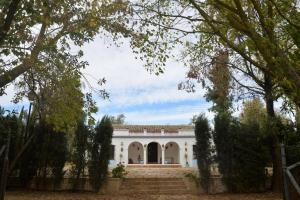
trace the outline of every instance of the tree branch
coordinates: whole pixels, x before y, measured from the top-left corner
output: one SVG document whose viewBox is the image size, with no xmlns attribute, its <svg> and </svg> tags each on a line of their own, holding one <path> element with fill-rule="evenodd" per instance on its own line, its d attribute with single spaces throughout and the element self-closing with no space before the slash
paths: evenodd
<svg viewBox="0 0 300 200">
<path fill-rule="evenodd" d="M 8 12 L 7 12 L 5 20 L 3 25 L 0 26 L 0 46 L 3 43 L 5 38 L 6 38 L 7 34 L 11 27 L 11 25 L 14 19 L 15 14 L 17 11 L 18 5 L 20 1 L 21 0 L 12 0 L 8 8 Z"/>
<path fill-rule="evenodd" d="M 284 19 L 292 26 L 299 30 L 300 30 L 300 26 L 292 22 L 289 18 L 284 15 L 284 13 L 282 13 L 280 9 L 274 1 L 275 0 L 269 0 L 274 6 L 279 15 Z"/>
<path fill-rule="evenodd" d="M 259 68 L 262 68 L 259 64 L 248 56 L 244 51 L 239 48 L 232 42 L 227 38 L 220 32 L 219 28 L 214 25 L 211 20 L 212 16 L 211 18 L 194 0 L 189 0 L 189 1 L 198 11 L 206 21 L 213 30 L 220 38 L 222 40 L 231 48 L 238 53 L 245 59 L 255 66 Z"/>
<path fill-rule="evenodd" d="M 30 56 L 24 59 L 24 60 L 21 64 L 6 72 L 4 72 L 4 74 L 0 76 L 0 88 L 5 86 L 14 80 L 20 75 L 25 72 L 32 67 L 35 63 L 38 57 L 40 51 L 42 47 L 47 26 L 45 22 L 43 22 L 38 36 L 33 49 Z"/>
</svg>

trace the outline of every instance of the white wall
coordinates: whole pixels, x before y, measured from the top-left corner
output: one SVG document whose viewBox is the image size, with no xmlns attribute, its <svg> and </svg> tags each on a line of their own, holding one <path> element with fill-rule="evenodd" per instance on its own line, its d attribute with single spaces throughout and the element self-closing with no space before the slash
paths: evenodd
<svg viewBox="0 0 300 200">
<path fill-rule="evenodd" d="M 148 158 L 147 157 L 146 150 L 145 146 L 151 142 L 156 142 L 161 145 L 160 146 L 164 144 L 165 145 L 169 142 L 175 142 L 178 144 L 179 148 L 179 162 L 183 167 L 187 166 L 186 164 L 187 162 L 189 167 L 197 167 L 192 164 L 193 162 L 193 151 L 192 147 L 195 143 L 195 138 L 191 137 L 180 137 L 164 136 L 150 137 L 129 137 L 125 137 L 119 136 L 117 137 L 113 137 L 112 142 L 113 145 L 115 145 L 115 158 L 117 163 L 121 162 L 122 163 L 126 165 L 128 164 L 128 148 L 130 143 L 135 142 L 139 142 L 143 145 L 144 153 L 144 157 Z M 160 161 L 160 159 L 161 155 L 159 155 L 158 161 Z M 120 150 L 123 149 L 123 152 Z"/>
</svg>

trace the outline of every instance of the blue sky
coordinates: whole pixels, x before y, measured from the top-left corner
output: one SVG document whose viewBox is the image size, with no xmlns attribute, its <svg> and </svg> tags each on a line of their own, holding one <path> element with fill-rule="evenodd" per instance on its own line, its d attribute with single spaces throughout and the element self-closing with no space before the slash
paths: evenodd
<svg viewBox="0 0 300 200">
<path fill-rule="evenodd" d="M 205 112 L 208 117 L 212 119 L 212 113 L 208 112 L 208 108 L 212 105 L 204 100 L 203 96 L 205 91 L 198 86 L 196 93 L 188 93 L 184 91 L 179 91 L 177 88 L 178 83 L 185 80 L 185 75 L 187 68 L 181 63 L 171 61 L 167 64 L 165 73 L 159 76 L 147 72 L 143 65 L 144 63 L 136 59 L 129 46 L 128 41 L 124 40 L 119 46 L 111 45 L 111 41 L 100 38 L 96 38 L 94 41 L 81 48 L 85 54 L 84 59 L 89 62 L 89 66 L 83 72 L 93 87 L 98 88 L 97 81 L 104 77 L 108 81 L 103 87 L 110 93 L 110 100 L 104 100 L 95 96 L 99 110 L 95 117 L 99 120 L 104 114 L 112 115 L 125 114 L 126 118 L 126 123 L 131 124 L 188 124 L 193 115 Z M 10 102 L 14 92 L 14 87 L 10 86 L 6 91 L 8 95 L 0 97 L 0 104 L 6 108 L 10 108 L 20 109 L 26 101 L 16 105 Z M 85 91 L 89 91 L 89 87 L 85 87 Z"/>
<path fill-rule="evenodd" d="M 211 103 L 206 102 L 203 96 L 205 92 L 202 88 L 198 87 L 196 93 L 189 93 L 178 90 L 178 83 L 185 80 L 185 75 L 187 68 L 181 63 L 174 61 L 170 61 L 167 65 L 164 74 L 157 76 L 148 72 L 143 66 L 143 62 L 135 59 L 135 55 L 132 52 L 127 41 L 118 47 L 114 46 L 107 48 L 110 43 L 98 37 L 94 42 L 87 45 L 82 49 L 85 54 L 85 58 L 91 65 L 84 71 L 88 77 L 91 73 L 93 77 L 98 78 L 105 77 L 107 82 L 104 87 L 110 94 L 110 100 L 106 101 L 101 99 L 96 99 L 99 107 L 98 119 L 105 114 L 116 115 L 121 113 L 125 114 L 127 124 L 188 124 L 193 115 L 203 112 L 207 113 L 207 116 L 211 118 L 213 114 L 208 112 L 208 108 L 211 107 Z M 96 85 L 95 80 L 91 83 Z"/>
</svg>

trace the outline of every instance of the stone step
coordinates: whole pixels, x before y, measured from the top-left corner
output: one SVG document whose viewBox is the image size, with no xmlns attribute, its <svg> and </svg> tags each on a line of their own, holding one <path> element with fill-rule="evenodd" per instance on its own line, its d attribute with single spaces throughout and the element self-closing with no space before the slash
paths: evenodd
<svg viewBox="0 0 300 200">
<path fill-rule="evenodd" d="M 129 164 L 125 167 L 132 168 L 180 168 L 182 167 L 181 164 L 163 164 L 165 165 L 159 164 L 145 164 L 147 165 L 141 164 Z"/>
<path fill-rule="evenodd" d="M 161 186 L 173 186 L 184 185 L 184 182 L 180 181 L 182 182 L 159 182 L 159 183 L 154 181 L 152 182 L 149 181 L 145 182 L 123 182 L 122 185 L 127 186 L 143 185 L 150 185 L 150 186 L 154 185 Z"/>
<path fill-rule="evenodd" d="M 178 186 L 176 187 L 171 186 L 165 187 L 157 187 L 154 186 L 150 187 L 128 187 L 122 188 L 121 186 L 120 191 L 133 191 L 131 190 L 140 191 L 144 191 L 148 190 L 146 191 L 150 190 L 153 191 L 151 190 L 159 191 L 174 190 L 188 190 L 185 188 L 180 186 L 179 188 Z"/>
<path fill-rule="evenodd" d="M 185 188 L 185 184 L 183 183 L 167 184 L 157 184 L 153 183 L 155 184 L 123 184 L 119 187 L 124 188 L 173 188 L 171 187 L 176 188 Z"/>
<path fill-rule="evenodd" d="M 139 190 L 133 189 L 129 189 L 127 190 L 120 190 L 120 194 L 139 194 L 143 193 L 148 194 L 189 194 L 189 191 L 186 189 L 163 189 L 165 190 L 159 189 L 161 190 L 155 189 L 149 189 Z"/>
<path fill-rule="evenodd" d="M 127 178 L 122 181 L 122 183 L 120 189 L 121 194 L 143 193 L 156 194 L 188 194 L 189 192 L 186 187 L 182 178 Z"/>
<path fill-rule="evenodd" d="M 170 182 L 183 181 L 182 178 L 126 178 L 122 180 L 124 181 L 122 182 L 154 182 L 152 181 L 159 182 Z"/>
</svg>

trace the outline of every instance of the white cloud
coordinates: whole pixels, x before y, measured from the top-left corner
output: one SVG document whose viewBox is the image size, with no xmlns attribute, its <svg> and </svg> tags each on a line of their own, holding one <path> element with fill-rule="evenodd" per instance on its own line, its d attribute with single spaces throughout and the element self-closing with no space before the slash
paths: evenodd
<svg viewBox="0 0 300 200">
<path fill-rule="evenodd" d="M 144 109 L 126 112 L 124 113 L 126 117 L 126 122 L 129 124 L 185 124 L 189 123 L 192 116 L 197 115 L 201 113 L 205 113 L 206 117 L 210 120 L 214 119 L 213 118 L 213 113 L 208 111 L 209 107 L 211 107 L 211 103 L 200 103 L 197 105 L 190 106 L 188 105 L 184 105 L 175 107 L 159 109 L 160 110 L 152 109 Z M 98 116 L 99 118 L 103 116 L 104 115 L 100 114 Z M 120 113 L 112 113 L 112 115 L 116 115 Z"/>
<path fill-rule="evenodd" d="M 85 53 L 85 57 L 90 64 L 91 65 L 84 70 L 88 78 L 90 75 L 94 77 L 92 83 L 95 87 L 96 80 L 105 77 L 107 81 L 107 83 L 105 87 L 111 96 L 111 102 L 101 102 L 99 106 L 128 106 L 144 104 L 162 103 L 189 100 L 201 99 L 203 94 L 203 90 L 196 93 L 188 93 L 184 91 L 178 91 L 177 84 L 185 79 L 185 70 L 181 63 L 175 62 L 171 62 L 166 66 L 165 73 L 158 76 L 151 74 L 143 67 L 143 63 L 139 60 L 135 60 L 135 56 L 131 51 L 128 42 L 125 41 L 121 47 L 114 47 L 106 48 L 103 40 L 98 38 L 92 43 L 87 45 L 82 49 Z"/>
<path fill-rule="evenodd" d="M 187 93 L 183 91 L 179 91 L 174 87 L 166 87 L 164 88 L 146 88 L 143 90 L 133 90 L 135 89 L 129 90 L 131 89 L 118 90 L 117 89 L 118 93 L 114 92 L 112 92 L 113 96 L 111 98 L 111 102 L 108 104 L 103 104 L 105 105 L 124 106 L 128 106 L 145 104 L 166 103 L 170 102 L 169 103 L 188 100 L 193 100 L 200 99 L 202 97 L 200 93 L 192 93 L 194 94 Z"/>
<path fill-rule="evenodd" d="M 169 62 L 165 69 L 165 73 L 158 76 L 151 74 L 143 67 L 143 63 L 139 60 L 135 60 L 135 55 L 133 54 L 128 42 L 124 40 L 124 44 L 119 47 L 113 46 L 107 48 L 108 44 L 101 38 L 96 38 L 95 41 L 85 45 L 82 49 L 85 55 L 84 60 L 88 61 L 90 65 L 82 71 L 93 87 L 98 87 L 97 81 L 104 77 L 107 81 L 104 87 L 111 95 L 110 101 L 105 101 L 101 99 L 97 99 L 100 111 L 97 115 L 98 117 L 106 113 L 101 113 L 104 107 L 106 112 L 110 113 L 115 112 L 115 114 L 121 113 L 126 110 L 127 121 L 133 124 L 137 123 L 141 124 L 146 123 L 188 123 L 192 116 L 201 112 L 206 112 L 208 107 L 206 103 L 202 108 L 200 103 L 203 102 L 203 95 L 204 91 L 200 89 L 195 93 L 188 93 L 184 91 L 179 91 L 177 88 L 178 83 L 185 80 L 185 70 L 183 64 L 173 61 Z M 18 105 L 14 105 L 10 102 L 14 94 L 14 89 L 12 85 L 5 91 L 9 94 L 1 97 L 0 100 L 1 105 L 6 105 L 18 107 Z M 167 106 L 171 103 L 178 103 L 185 106 L 185 101 L 191 101 L 195 101 L 199 100 L 199 106 L 187 106 L 185 107 Z M 146 109 L 148 105 L 152 105 L 151 109 L 137 110 L 135 106 L 143 107 L 144 104 Z M 155 105 L 160 105 L 165 104 L 168 108 L 161 107 Z M 74 51 L 78 50 L 78 47 L 71 50 Z"/>
</svg>

